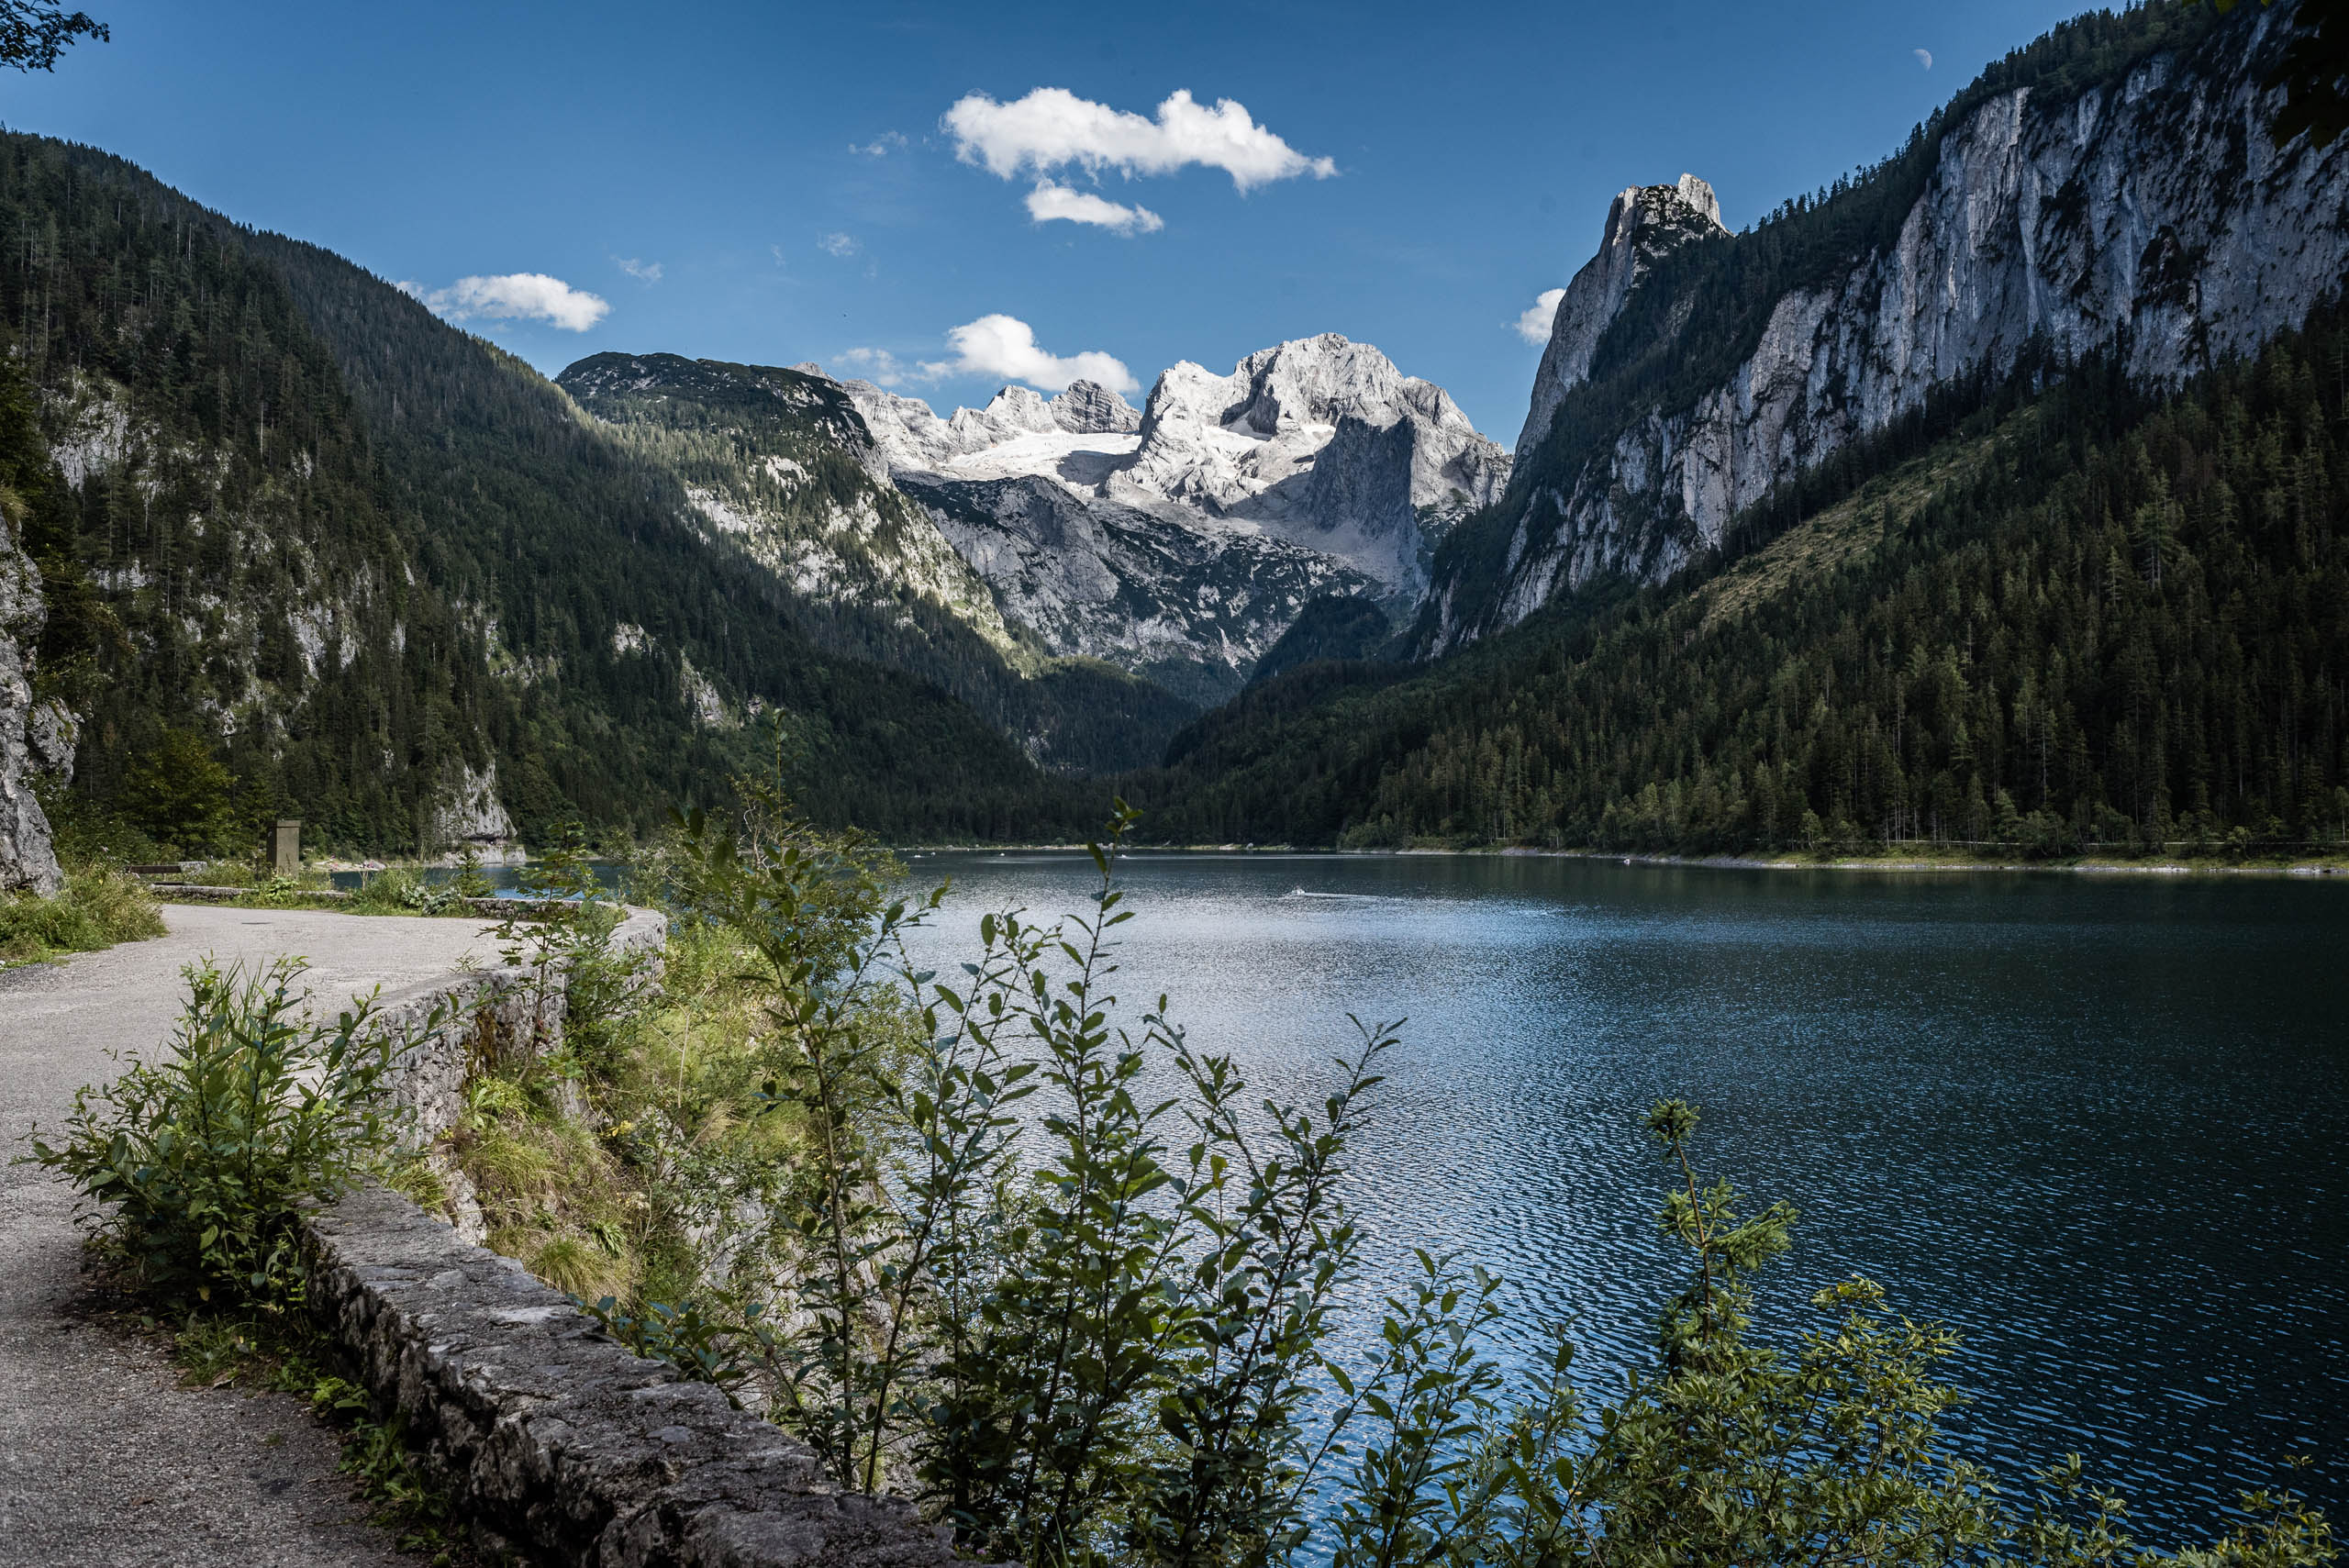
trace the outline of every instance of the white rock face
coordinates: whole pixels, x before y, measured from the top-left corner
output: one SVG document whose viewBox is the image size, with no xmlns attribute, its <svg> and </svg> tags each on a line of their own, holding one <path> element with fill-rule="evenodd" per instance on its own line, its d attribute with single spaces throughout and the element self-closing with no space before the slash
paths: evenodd
<svg viewBox="0 0 2349 1568">
<path fill-rule="evenodd" d="M 1476 432 L 1442 387 L 1405 375 L 1379 350 L 1333 334 L 1287 342 L 1249 356 L 1224 376 L 1186 361 L 1163 373 L 1140 414 L 1108 390 L 1080 381 L 1049 402 L 1024 387 L 1007 387 L 984 407 L 941 419 L 927 405 L 858 381 L 844 383 L 898 487 L 924 504 L 948 539 L 994 590 L 1006 616 L 1032 628 L 1054 653 L 1097 655 L 1206 697 L 1229 694 L 1307 600 L 1321 593 L 1361 594 L 1408 610 L 1424 590 L 1432 546 L 1458 517 L 1501 496 L 1510 467 L 1507 451 Z"/>
<path fill-rule="evenodd" d="M 1129 433 L 1138 429 L 1141 417 L 1117 393 L 1087 380 L 1077 380 L 1047 405 L 1058 428 L 1074 433 Z"/>
<path fill-rule="evenodd" d="M 1379 585 L 1332 555 L 1301 549 L 1243 524 L 1168 516 L 1074 491 L 1037 474 L 966 480 L 907 473 L 900 482 L 993 590 L 1006 617 L 1027 627 L 1056 654 L 1098 658 L 1158 682 L 1177 695 L 1204 705 L 1220 701 L 1242 684 L 1257 661 L 1312 598 L 1328 594 L 1373 597 Z"/>
<path fill-rule="evenodd" d="M 1419 626 L 1421 651 L 1438 653 L 1516 622 L 1561 590 L 1611 573 L 1660 581 L 1719 541 L 1730 520 L 1796 473 L 1922 405 L 1929 390 L 1982 368 L 2003 373 L 2036 337 L 2061 355 L 2117 350 L 2142 384 L 2171 385 L 2228 356 L 2252 352 L 2338 288 L 2349 265 L 2349 138 L 2317 151 L 2302 137 L 2279 150 L 2265 133 L 2278 99 L 2258 85 L 2288 35 L 2291 14 L 2279 6 L 2243 30 L 2226 28 L 2185 53 L 2151 56 L 2117 85 L 2059 100 L 2020 89 L 1984 103 L 1945 136 L 1934 172 L 1889 249 L 1874 251 L 1826 284 L 1783 295 L 1750 358 L 1691 405 L 1624 409 L 1619 437 L 1568 480 L 1513 497 L 1518 517 L 1494 589 L 1437 582 Z M 1563 305 L 1527 427 L 1543 428 L 1572 380 L 1580 331 Z M 1588 295 L 1607 318 L 1604 255 Z"/>
<path fill-rule="evenodd" d="M 1529 454 L 1545 435 L 1566 392 L 1586 379 L 1598 339 L 1620 310 L 1631 289 L 1659 260 L 1689 242 L 1725 234 L 1715 193 L 1708 183 L 1685 172 L 1675 184 L 1626 188 L 1610 204 L 1599 251 L 1573 277 L 1553 317 L 1552 336 L 1537 374 L 1530 411 L 1514 450 L 1520 457 Z"/>
<path fill-rule="evenodd" d="M 1426 584 L 1426 554 L 1452 521 L 1499 497 L 1508 482 L 1509 457 L 1475 430 L 1441 386 L 1402 374 L 1377 349 L 1327 333 L 1259 350 L 1222 377 L 1186 361 L 1163 373 L 1147 401 L 1133 462 L 1107 476 L 1101 494 L 1137 505 L 1173 501 L 1219 517 L 1252 521 L 1266 533 L 1337 556 L 1377 581 L 1393 599 L 1414 602 Z"/>
<path fill-rule="evenodd" d="M 514 823 L 498 799 L 495 763 L 493 758 L 479 772 L 460 762 L 449 768 L 442 777 L 430 828 L 436 847 L 461 849 L 467 846 L 498 854 L 517 837 Z"/>
<path fill-rule="evenodd" d="M 54 894 L 62 883 L 48 821 L 32 790 L 35 778 L 49 772 L 71 773 L 74 732 L 72 717 L 51 704 L 36 705 L 31 687 L 32 651 L 47 617 L 37 568 L 18 545 L 15 520 L 0 506 L 0 893 L 26 890 L 43 895 Z"/>
</svg>

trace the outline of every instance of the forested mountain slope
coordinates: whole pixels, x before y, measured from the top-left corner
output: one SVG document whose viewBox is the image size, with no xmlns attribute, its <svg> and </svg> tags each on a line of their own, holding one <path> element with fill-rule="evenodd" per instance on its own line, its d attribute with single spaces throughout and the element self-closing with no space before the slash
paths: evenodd
<svg viewBox="0 0 2349 1568">
<path fill-rule="evenodd" d="M 1705 851 L 1863 840 L 1987 840 L 2052 851 L 2093 842 L 2122 849 L 2178 840 L 2305 842 L 2349 833 L 2349 327 L 2330 307 L 2256 357 L 2213 372 L 2160 401 L 2111 360 L 2094 361 L 2037 398 L 2011 382 L 1938 446 L 1882 473 L 1731 567 L 1604 599 L 1586 594 L 1434 665 L 1319 662 L 1267 683 L 1178 739 L 1166 769 L 1129 782 L 1163 840 L 1388 845 L 1420 840 Z"/>
<path fill-rule="evenodd" d="M 1508 627 L 1553 599 L 1616 579 L 1654 584 L 1740 542 L 1731 535 L 1787 511 L 1785 492 L 1884 436 L 1934 439 L 1976 399 L 2029 364 L 2112 356 L 2139 384 L 2165 385 L 2259 347 L 2335 286 L 2349 255 L 2349 144 L 2267 135 L 2280 95 L 2262 83 L 2291 38 L 2299 7 L 2156 4 L 2076 17 L 1987 70 L 1887 160 L 1734 236 L 1710 221 L 1710 194 L 1698 180 L 1628 195 L 1660 198 L 1636 268 L 1617 254 L 1620 225 L 1560 309 L 1505 499 L 1456 528 L 1440 550 L 1414 643 L 1421 654 L 1445 651 Z"/>
<path fill-rule="evenodd" d="M 558 818 L 644 824 L 678 800 L 708 797 L 735 768 L 774 765 L 778 718 L 789 781 L 811 813 L 907 836 L 1061 836 L 1097 815 L 1097 790 L 1050 780 L 978 713 L 926 681 L 818 648 L 786 585 L 746 551 L 716 549 L 694 526 L 675 475 L 602 432 L 538 373 L 325 250 L 239 228 L 108 154 L 12 134 L 0 140 L 0 215 L 13 243 L 0 264 L 0 327 L 12 366 L 28 386 L 53 462 L 28 502 L 23 539 L 46 584 L 38 681 L 83 717 L 76 799 L 169 813 L 155 762 L 190 736 L 233 772 L 232 803 L 184 802 L 189 840 L 292 810 L 342 844 L 393 849 L 518 827 L 539 837 Z"/>
<path fill-rule="evenodd" d="M 556 381 L 595 418 L 607 439 L 659 473 L 677 512 L 716 553 L 747 556 L 776 582 L 780 612 L 817 646 L 913 673 L 969 704 L 1051 771 L 1101 773 L 1154 761 L 1170 736 L 1198 711 L 1191 702 L 1097 659 L 1055 657 L 1027 627 L 1006 618 L 988 583 L 963 560 L 927 512 L 896 489 L 854 405 L 838 383 L 807 371 L 660 355 L 602 354 L 573 363 Z"/>
</svg>

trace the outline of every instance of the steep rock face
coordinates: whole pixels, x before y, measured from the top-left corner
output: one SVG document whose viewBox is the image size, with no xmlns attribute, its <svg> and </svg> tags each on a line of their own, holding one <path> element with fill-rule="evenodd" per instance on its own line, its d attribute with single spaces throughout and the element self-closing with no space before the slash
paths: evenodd
<svg viewBox="0 0 2349 1568">
<path fill-rule="evenodd" d="M 984 409 L 959 408 L 950 418 L 940 418 L 925 401 L 896 395 L 865 382 L 841 383 L 863 417 L 871 441 L 891 471 L 941 471 L 959 459 L 1036 436 L 1131 434 L 1141 417 L 1118 395 L 1089 381 L 1079 381 L 1051 400 L 1024 385 L 1005 385 Z"/>
<path fill-rule="evenodd" d="M 1047 405 L 1058 428 L 1073 433 L 1130 433 L 1138 429 L 1141 417 L 1119 394 L 1088 380 L 1077 380 Z"/>
<path fill-rule="evenodd" d="M 918 501 L 993 592 L 1008 623 L 1031 629 L 1052 653 L 1104 659 L 1203 703 L 1230 696 L 1304 606 L 1325 594 L 1354 594 L 1407 614 L 1422 593 L 1434 544 L 1458 517 L 1495 501 L 1508 482 L 1508 453 L 1479 435 L 1442 387 L 1404 374 L 1379 350 L 1329 333 L 1252 353 L 1225 376 L 1185 361 L 1159 377 L 1143 411 L 1085 379 L 1049 401 L 1026 387 L 1005 387 L 985 406 L 939 418 L 925 403 L 853 379 L 843 383 L 898 489 Z"/>
<path fill-rule="evenodd" d="M 1248 520 L 1276 537 L 1337 556 L 1380 583 L 1386 596 L 1408 604 L 1426 586 L 1426 554 L 1451 522 L 1499 497 L 1510 472 L 1508 453 L 1478 433 L 1440 386 L 1405 375 L 1377 349 L 1327 334 L 1281 344 L 1249 356 L 1224 377 L 1186 361 L 1162 373 L 1147 402 L 1132 462 L 1106 477 L 1103 494 L 1139 504 L 1172 500 L 1214 516 Z M 1348 423 L 1359 428 L 1348 440 L 1336 439 Z"/>
<path fill-rule="evenodd" d="M 1072 490 L 1041 475 L 960 480 L 909 472 L 898 481 L 995 592 L 1005 616 L 1030 628 L 1057 653 L 1097 658 L 1152 679 L 1180 696 L 1207 705 L 1231 695 L 1307 603 L 1324 595 L 1364 595 L 1378 585 L 1340 560 L 1234 525 L 1178 518 Z"/>
<path fill-rule="evenodd" d="M 1989 96 L 1952 124 L 1897 236 L 1817 284 L 1788 288 L 1775 300 L 1751 353 L 1695 397 L 1586 410 L 1580 432 L 1558 427 L 1518 452 L 1520 483 L 1473 550 L 1446 551 L 1414 636 L 1420 652 L 1439 653 L 1514 623 L 1563 590 L 1612 573 L 1660 581 L 1719 541 L 1731 518 L 1809 466 L 1922 406 L 1930 390 L 1973 373 L 2003 373 L 2035 339 L 2061 357 L 2113 351 L 2140 382 L 2169 385 L 2224 357 L 2251 350 L 2338 287 L 2349 261 L 2349 139 L 2320 151 L 2299 138 L 2278 149 L 2265 132 L 2277 100 L 2259 85 L 2293 24 L 2281 6 L 2186 46 L 2150 53 L 2108 82 L 2063 95 L 2023 87 Z M 1672 344 L 1693 345 L 1716 328 L 1689 299 L 1662 316 Z M 1537 387 L 1530 428 L 1555 417 L 1576 386 Z M 1614 437 L 1562 450 L 1609 422 Z M 1558 371 L 1573 368 L 1553 335 Z"/>
<path fill-rule="evenodd" d="M 556 381 L 585 408 L 608 422 L 616 436 L 678 473 L 696 524 L 715 540 L 740 549 L 803 597 L 857 609 L 911 630 L 903 598 L 925 599 L 1004 651 L 1016 646 L 989 591 L 921 512 L 907 505 L 887 481 L 888 461 L 876 450 L 856 409 L 839 384 L 818 373 L 656 355 L 607 353 L 569 366 Z M 978 418 L 989 432 L 1057 429 L 1043 399 L 1026 388 L 1009 388 Z"/>
<path fill-rule="evenodd" d="M 70 769 L 72 751 L 72 721 L 50 705 L 36 706 L 31 687 L 32 651 L 46 617 L 38 570 L 18 546 L 14 520 L 0 506 L 0 892 L 27 890 L 44 895 L 56 893 L 61 880 L 46 817 L 33 793 L 33 780 L 41 773 Z"/>
<path fill-rule="evenodd" d="M 1206 701 L 1230 695 L 1303 605 L 1324 594 L 1360 594 L 1408 613 L 1425 586 L 1433 546 L 1456 519 L 1500 496 L 1510 471 L 1508 452 L 1476 432 L 1442 387 L 1404 374 L 1378 350 L 1332 334 L 1284 343 L 1251 355 L 1224 376 L 1186 361 L 1163 373 L 1140 413 L 1107 389 L 1081 381 L 1048 402 L 1026 387 L 1007 387 L 985 406 L 941 418 L 925 404 L 858 381 L 844 382 L 897 486 L 920 501 L 994 593 L 1007 618 L 1034 630 L 1052 652 L 1101 657 Z"/>
<path fill-rule="evenodd" d="M 430 820 L 429 837 L 435 849 L 453 848 L 492 851 L 502 858 L 505 848 L 518 837 L 511 817 L 498 798 L 495 763 L 494 758 L 479 770 L 459 761 L 443 769 L 441 794 Z"/>
<path fill-rule="evenodd" d="M 1569 390 L 1586 380 L 1598 339 L 1621 309 L 1631 290 L 1660 260 L 1689 242 L 1725 234 L 1715 193 L 1707 182 L 1685 172 L 1675 184 L 1626 188 L 1611 202 L 1599 250 L 1573 278 L 1553 318 L 1552 335 L 1536 376 L 1530 412 L 1514 450 L 1529 454 L 1548 433 L 1558 406 Z"/>
</svg>

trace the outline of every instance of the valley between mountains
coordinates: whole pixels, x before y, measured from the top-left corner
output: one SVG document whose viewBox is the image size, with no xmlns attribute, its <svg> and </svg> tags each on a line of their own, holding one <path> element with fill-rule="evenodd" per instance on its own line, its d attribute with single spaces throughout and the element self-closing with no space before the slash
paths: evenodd
<svg viewBox="0 0 2349 1568">
<path fill-rule="evenodd" d="M 2077 18 L 1989 68 L 1884 160 L 1734 233 L 1697 173 L 1625 188 L 1562 295 L 1513 449 L 1475 429 L 1445 391 L 1319 321 L 1227 367 L 1175 362 L 1134 403 L 1096 382 L 1006 386 L 982 407 L 952 410 L 852 376 L 653 351 L 596 353 L 550 378 L 325 249 L 242 226 L 98 150 L 13 132 L 0 141 L 7 385 L 0 391 L 0 862 L 12 884 L 54 885 L 56 832 L 109 835 L 155 854 L 219 850 L 283 814 L 342 849 L 430 853 L 544 841 L 566 824 L 635 833 L 751 774 L 776 778 L 809 816 L 905 843 L 1082 837 L 1119 794 L 1145 807 L 1144 836 L 1179 842 L 1529 844 L 1710 850 L 1925 840 L 2052 854 L 2192 843 L 2311 845 L 2349 831 L 2349 393 L 2338 296 L 2349 262 L 2349 143 L 2270 134 L 2295 9 L 2155 6 Z"/>
</svg>

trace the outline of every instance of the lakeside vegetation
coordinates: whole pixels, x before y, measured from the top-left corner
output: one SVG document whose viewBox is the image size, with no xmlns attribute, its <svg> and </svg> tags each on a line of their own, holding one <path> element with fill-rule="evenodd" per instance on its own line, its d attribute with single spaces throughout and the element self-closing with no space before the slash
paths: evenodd
<svg viewBox="0 0 2349 1568">
<path fill-rule="evenodd" d="M 971 961 L 951 978 L 914 972 L 899 939 L 945 906 L 889 895 L 896 869 L 867 843 L 814 830 L 757 790 L 732 818 L 682 817 L 651 860 L 675 924 L 658 972 L 609 942 L 618 911 L 592 895 L 520 938 L 521 958 L 559 958 L 572 975 L 560 1048 L 482 1064 L 446 1144 L 425 1160 L 384 1119 L 383 1062 L 353 1021 L 296 1022 L 284 1001 L 294 973 L 193 976 L 189 1021 L 164 1057 L 80 1098 L 67 1131 L 33 1151 L 101 1202 L 100 1238 L 160 1316 L 184 1318 L 184 1340 L 234 1366 L 306 1366 L 290 1232 L 297 1201 L 387 1176 L 429 1205 L 477 1204 L 493 1242 L 576 1296 L 621 1340 L 724 1391 L 811 1445 L 836 1485 L 911 1492 L 977 1557 L 1059 1564 L 1569 1564 L 1695 1562 L 2323 1564 L 2336 1559 L 2328 1523 L 2286 1491 L 2247 1495 L 2201 1547 L 2167 1558 L 2130 1539 L 2122 1508 L 2067 1457 L 2011 1493 L 1948 1444 L 1954 1334 L 1894 1311 L 1878 1284 L 1851 1278 L 1817 1292 L 1818 1328 L 1781 1340 L 1753 1324 L 1752 1281 L 1792 1248 L 1794 1212 L 1753 1205 L 1698 1168 L 1695 1108 L 1667 1099 L 1645 1118 L 1662 1162 L 1657 1222 L 1687 1265 L 1639 1375 L 1612 1390 L 1579 1387 L 1564 1335 L 1531 1379 L 1510 1375 L 1490 1349 L 1512 1295 L 1470 1257 L 1421 1255 L 1417 1277 L 1390 1284 L 1366 1351 L 1331 1332 L 1364 1259 L 1344 1200 L 1353 1136 L 1377 1103 L 1392 1029 L 1371 1024 L 1311 1106 L 1265 1102 L 1228 1059 L 1187 1037 L 1168 1001 L 1135 1008 L 1117 997 L 1119 824 L 1097 855 L 1098 888 L 1082 913 L 1046 925 L 1013 911 L 983 917 Z"/>
</svg>

